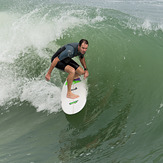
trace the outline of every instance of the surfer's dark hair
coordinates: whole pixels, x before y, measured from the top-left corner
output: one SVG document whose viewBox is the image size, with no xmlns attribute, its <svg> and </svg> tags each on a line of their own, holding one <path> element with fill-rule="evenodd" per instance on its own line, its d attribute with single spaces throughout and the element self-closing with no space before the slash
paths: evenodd
<svg viewBox="0 0 163 163">
<path fill-rule="evenodd" d="M 89 45 L 88 40 L 84 39 L 81 39 L 79 42 L 79 46 L 83 45 L 81 44 L 84 43 L 86 44 Z"/>
</svg>

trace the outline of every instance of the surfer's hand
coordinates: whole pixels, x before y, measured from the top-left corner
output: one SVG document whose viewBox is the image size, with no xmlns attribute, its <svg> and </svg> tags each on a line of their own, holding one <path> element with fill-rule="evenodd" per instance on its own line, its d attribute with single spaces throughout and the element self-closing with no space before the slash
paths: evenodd
<svg viewBox="0 0 163 163">
<path fill-rule="evenodd" d="M 89 74 L 88 70 L 85 70 L 84 75 L 84 79 L 86 79 L 89 75 Z"/>
<path fill-rule="evenodd" d="M 46 80 L 49 81 L 51 76 L 48 72 L 45 77 Z"/>
</svg>

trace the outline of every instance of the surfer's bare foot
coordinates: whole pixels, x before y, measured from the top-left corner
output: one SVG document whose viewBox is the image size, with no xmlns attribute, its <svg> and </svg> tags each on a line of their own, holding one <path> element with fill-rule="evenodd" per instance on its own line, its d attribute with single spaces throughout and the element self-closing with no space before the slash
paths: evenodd
<svg viewBox="0 0 163 163">
<path fill-rule="evenodd" d="M 67 98 L 69 98 L 74 99 L 79 97 L 79 95 L 76 95 L 71 92 L 69 93 L 67 93 Z"/>
</svg>

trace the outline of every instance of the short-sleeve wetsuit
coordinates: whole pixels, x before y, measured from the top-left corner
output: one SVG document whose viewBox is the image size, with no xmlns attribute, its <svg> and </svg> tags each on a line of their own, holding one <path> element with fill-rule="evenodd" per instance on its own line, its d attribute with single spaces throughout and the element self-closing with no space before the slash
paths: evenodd
<svg viewBox="0 0 163 163">
<path fill-rule="evenodd" d="M 81 58 L 82 58 L 85 56 L 79 52 L 78 49 L 78 43 L 71 43 L 66 45 L 65 45 L 59 49 L 57 51 L 52 57 L 51 60 L 52 63 L 54 59 L 54 58 L 58 57 L 60 61 L 57 63 L 56 68 L 63 70 L 64 70 L 67 65 L 68 65 L 72 66 L 75 70 L 80 66 L 73 60 L 72 59 L 73 57 L 78 56 Z"/>
</svg>

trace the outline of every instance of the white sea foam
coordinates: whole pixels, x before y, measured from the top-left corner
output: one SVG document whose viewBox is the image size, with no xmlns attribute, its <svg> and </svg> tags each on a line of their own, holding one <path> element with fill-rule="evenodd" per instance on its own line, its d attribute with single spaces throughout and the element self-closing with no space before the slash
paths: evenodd
<svg viewBox="0 0 163 163">
<path fill-rule="evenodd" d="M 2 64 L 0 66 L 0 73 L 1 71 L 0 80 L 0 106 L 2 106 L 9 102 L 10 102 L 14 99 L 17 99 L 19 97 L 20 93 L 21 93 L 19 88 L 21 87 L 21 82 L 23 82 L 19 79 L 17 79 L 16 80 L 15 75 L 11 70 L 8 65 Z"/>
<path fill-rule="evenodd" d="M 7 78 L 6 80 L 0 79 L 0 84 L 1 82 L 0 87 L 0 106 L 6 105 L 5 104 L 13 99 L 15 99 L 19 96 L 19 92 L 20 93 L 18 88 L 19 84 L 19 81 L 11 81 L 14 79 L 11 79 Z"/>
<path fill-rule="evenodd" d="M 50 15 L 48 18 L 48 14 L 53 14 L 49 12 L 44 14 L 43 13 L 42 8 L 38 9 L 37 8 L 27 13 L 22 15 L 17 13 L 15 15 L 14 13 L 0 12 L 0 22 L 1 20 L 0 29 L 0 50 L 1 52 L 0 57 L 1 61 L 6 62 L 13 62 L 13 60 L 17 58 L 19 53 L 23 51 L 27 48 L 29 47 L 33 47 L 40 51 L 40 55 L 44 53 L 41 53 L 42 49 L 46 48 L 47 44 L 52 41 L 54 41 L 62 37 L 67 30 L 76 26 L 80 26 L 82 24 L 86 24 L 88 20 L 84 19 L 81 19 L 74 16 L 74 11 L 66 11 L 62 13 L 60 13 L 57 17 L 56 15 L 52 17 Z"/>
<path fill-rule="evenodd" d="M 21 96 L 20 95 L 20 99 L 23 103 L 23 101 L 27 101 L 31 103 L 34 107 L 36 107 L 38 112 L 41 111 L 58 112 L 60 108 L 60 96 L 61 92 L 60 88 L 57 87 L 53 84 L 49 82 L 36 80 L 29 82 L 24 85 Z"/>
<path fill-rule="evenodd" d="M 12 105 L 14 104 L 14 100 L 17 99 L 21 102 L 27 101 L 39 111 L 58 112 L 60 108 L 60 87 L 55 86 L 54 82 L 46 82 L 45 79 L 38 77 L 34 79 L 26 77 L 25 78 L 25 74 L 17 74 L 19 69 L 15 63 L 15 59 L 17 59 L 20 57 L 19 53 L 23 53 L 22 57 L 31 47 L 37 50 L 37 54 L 41 57 L 45 57 L 48 55 L 44 51 L 48 44 L 53 41 L 55 47 L 55 41 L 63 36 L 67 30 L 72 29 L 77 26 L 81 26 L 83 24 L 87 24 L 87 20 L 85 18 L 81 19 L 73 14 L 81 15 L 81 11 L 68 9 L 53 15 L 50 10 L 45 9 L 47 12 L 44 13 L 44 7 L 36 8 L 26 13 L 20 13 L 0 12 L 0 52 L 0 74 L 1 72 L 0 81 L 0 106 L 10 103 Z M 61 77 L 58 75 L 56 75 L 57 80 Z M 46 74 L 46 72 L 42 72 L 41 76 Z M 21 58 L 17 61 L 22 62 Z M 22 66 L 26 66 L 24 63 Z M 31 59 L 31 64 L 33 62 Z M 55 8 L 52 12 L 54 12 Z M 21 64 L 18 65 L 21 66 Z M 25 67 L 22 68 L 25 69 Z M 20 72 L 23 73 L 23 71 Z"/>
<path fill-rule="evenodd" d="M 40 111 L 48 111 L 49 113 L 54 112 L 58 112 L 60 109 L 60 91 L 61 93 L 60 87 L 54 86 L 56 85 L 43 79 L 38 78 L 36 79 L 30 79 L 19 77 L 17 77 L 13 71 L 6 66 L 2 65 L 4 66 L 0 66 L 1 75 L 0 80 L 0 106 L 6 105 L 7 103 L 7 106 L 14 105 L 16 101 L 20 100 L 21 104 L 22 103 L 26 101 L 37 109 L 38 113 Z M 60 78 L 56 73 L 57 78 Z"/>
<path fill-rule="evenodd" d="M 148 34 L 153 31 L 157 32 L 158 31 L 160 30 L 163 31 L 163 25 L 160 21 L 160 23 L 155 23 L 153 22 L 149 19 L 141 20 L 139 19 L 135 20 L 134 18 L 130 18 L 127 23 L 127 21 L 125 22 L 124 20 L 124 24 L 126 24 L 126 27 L 134 30 L 135 31 L 142 32 L 142 31 L 146 33 L 147 34 Z"/>
</svg>

